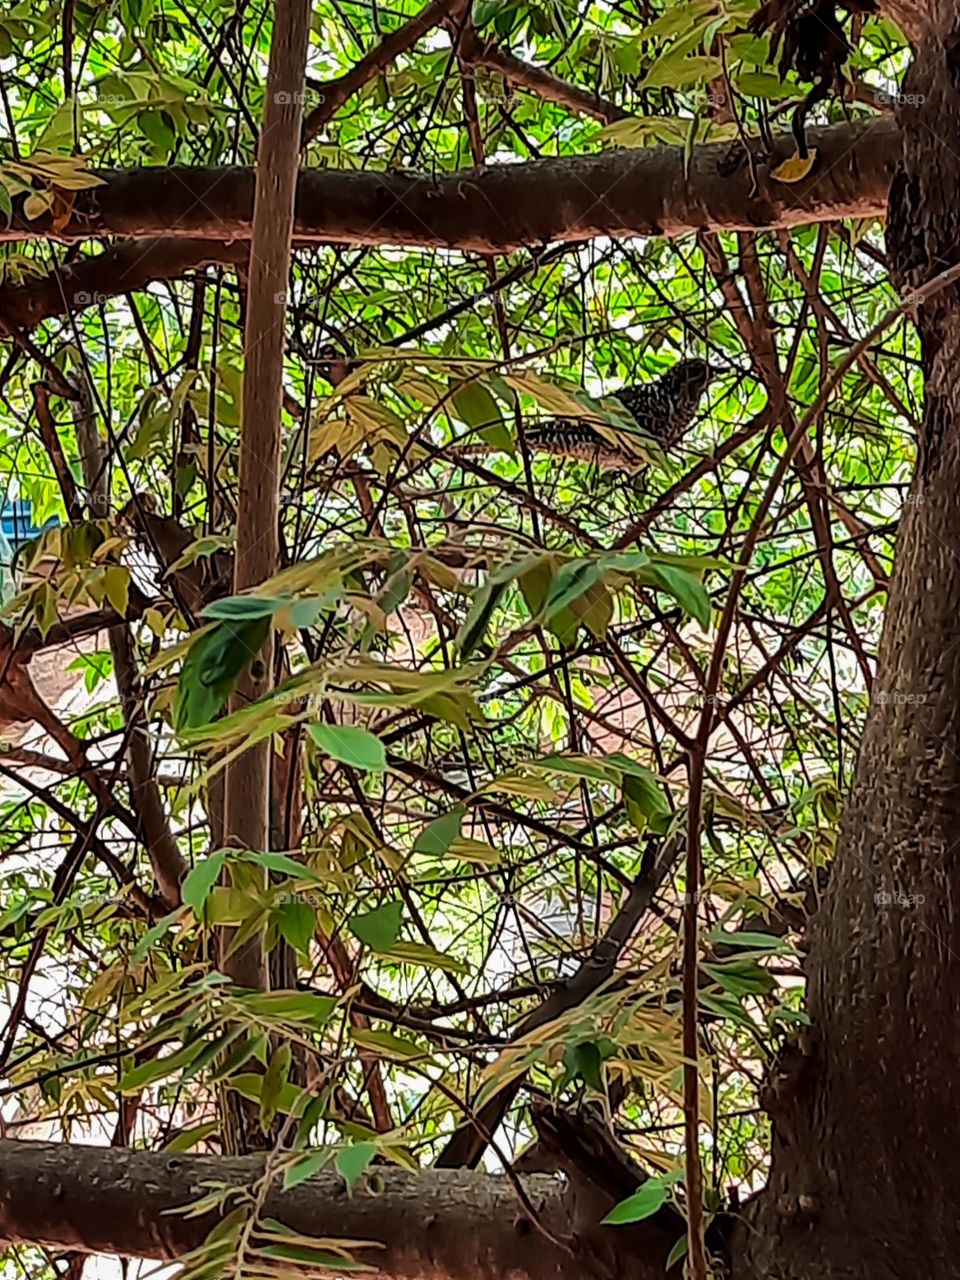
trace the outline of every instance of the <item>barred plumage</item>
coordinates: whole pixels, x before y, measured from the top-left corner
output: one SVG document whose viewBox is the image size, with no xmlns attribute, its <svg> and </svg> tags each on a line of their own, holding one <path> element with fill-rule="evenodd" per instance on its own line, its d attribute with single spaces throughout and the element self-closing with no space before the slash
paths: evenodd
<svg viewBox="0 0 960 1280">
<path fill-rule="evenodd" d="M 639 427 L 637 443 L 641 448 L 645 438 L 651 438 L 664 450 L 676 445 L 692 423 L 703 394 L 710 382 L 724 371 L 698 358 L 681 360 L 656 381 L 627 386 L 614 394 Z M 632 472 L 642 468 L 645 460 L 634 451 L 618 447 L 585 419 L 565 417 L 546 420 L 524 426 L 524 437 L 531 450 L 565 458 L 588 462 L 603 470 Z M 320 349 L 318 369 L 336 387 L 356 365 L 353 359 L 330 344 Z M 466 441 L 447 446 L 448 456 L 465 456 L 497 452 L 497 446 L 482 442 Z"/>
<path fill-rule="evenodd" d="M 682 360 L 655 382 L 632 385 L 614 394 L 636 422 L 640 432 L 636 443 L 642 446 L 644 437 L 653 439 L 663 450 L 675 446 L 691 424 L 706 386 L 722 372 L 701 359 Z M 534 451 L 591 463 L 603 470 L 632 472 L 643 466 L 645 461 L 635 452 L 619 448 L 596 429 L 589 421 L 572 417 L 550 419 L 524 426 L 525 443 Z M 467 455 L 496 451 L 492 445 L 468 443 L 455 445 L 452 452 Z"/>
<path fill-rule="evenodd" d="M 721 372 L 699 359 L 682 360 L 655 382 L 635 385 L 621 389 L 615 396 L 635 420 L 640 430 L 664 449 L 673 448 L 691 425 L 702 395 L 712 378 Z M 527 443 L 535 450 L 560 456 L 593 462 L 602 469 L 634 470 L 643 463 L 633 454 L 617 448 L 586 420 L 559 418 L 531 425 L 524 430 Z"/>
</svg>

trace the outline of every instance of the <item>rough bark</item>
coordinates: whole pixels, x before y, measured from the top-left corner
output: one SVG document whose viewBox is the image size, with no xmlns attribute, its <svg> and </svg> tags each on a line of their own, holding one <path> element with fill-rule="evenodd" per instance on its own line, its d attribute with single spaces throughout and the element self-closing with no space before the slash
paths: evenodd
<svg viewBox="0 0 960 1280">
<path fill-rule="evenodd" d="M 960 623 L 960 291 L 954 284 L 917 310 L 927 394 L 917 470 L 903 514 L 872 703 L 827 894 L 813 927 L 807 1005 L 814 1027 L 809 1043 L 785 1051 L 768 1096 L 776 1132 L 770 1181 L 736 1247 L 736 1278 L 793 1280 L 906 1280 L 919 1275 L 935 1280 L 957 1277 L 960 1237 L 954 1190 L 960 1170 L 960 1091 L 957 1074 L 960 974 Z M 902 91 L 903 164 L 891 190 L 887 245 L 901 297 L 960 260 L 960 161 L 953 142 L 960 130 L 960 65 L 956 9 L 945 5 L 942 25 L 920 44 Z"/>
<path fill-rule="evenodd" d="M 358 1255 L 380 1274 L 399 1280 L 575 1280 L 620 1269 L 638 1280 L 653 1280 L 663 1274 L 663 1262 L 676 1237 L 675 1224 L 652 1219 L 633 1228 L 585 1228 L 571 1252 L 547 1237 L 562 1238 L 570 1231 L 574 1209 L 562 1183 L 550 1176 L 532 1175 L 516 1180 L 455 1170 L 410 1172 L 381 1166 L 350 1195 L 337 1174 L 326 1171 L 285 1192 L 278 1178 L 267 1195 L 260 1217 L 273 1218 L 306 1235 L 375 1242 Z M 170 1260 L 201 1244 L 218 1219 L 216 1214 L 188 1218 L 172 1211 L 206 1195 L 213 1183 L 250 1187 L 264 1171 L 264 1157 L 187 1156 L 32 1142 L 0 1141 L 0 1242 L 40 1243 L 51 1248 Z"/>
<path fill-rule="evenodd" d="M 818 150 L 817 162 L 805 180 L 787 185 L 772 178 L 769 171 L 796 151 L 792 135 L 779 136 L 769 156 L 757 144 L 756 166 L 750 166 L 740 141 L 696 148 L 686 165 L 682 147 L 606 151 L 600 154 L 460 171 L 444 176 L 304 170 L 300 175 L 294 231 L 295 242 L 445 247 L 482 252 L 504 252 L 551 242 L 640 235 L 674 237 L 700 230 L 750 230 L 882 215 L 901 146 L 895 122 L 879 119 L 808 131 L 808 142 Z M 250 239 L 255 177 L 253 169 L 173 167 L 100 172 L 104 185 L 78 193 L 71 218 L 55 231 L 48 216 L 26 221 L 17 207 L 8 227 L 0 230 L 0 242 L 56 238 L 70 242 L 104 234 L 140 239 L 160 236 L 226 242 Z"/>
</svg>

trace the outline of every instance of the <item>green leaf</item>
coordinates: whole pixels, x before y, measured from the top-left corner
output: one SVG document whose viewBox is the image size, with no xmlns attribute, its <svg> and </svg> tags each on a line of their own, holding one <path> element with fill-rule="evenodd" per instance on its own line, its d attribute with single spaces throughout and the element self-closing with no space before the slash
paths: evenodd
<svg viewBox="0 0 960 1280">
<path fill-rule="evenodd" d="M 223 1057 L 230 1045 L 245 1033 L 246 1028 L 241 1025 L 234 1025 L 212 1041 L 193 1059 L 184 1073 L 184 1079 L 191 1079 L 211 1063 L 218 1059 Z"/>
<path fill-rule="evenodd" d="M 455 645 L 461 657 L 466 659 L 483 639 L 496 605 L 506 588 L 506 584 L 487 579 L 475 592 L 469 611 L 455 638 Z"/>
<path fill-rule="evenodd" d="M 239 856 L 244 862 L 251 862 L 276 872 L 287 875 L 296 880 L 305 880 L 317 882 L 321 879 L 312 869 L 297 861 L 289 855 L 278 852 L 244 850 Z"/>
<path fill-rule="evenodd" d="M 387 951 L 397 940 L 401 929 L 403 908 L 400 901 L 393 900 L 371 911 L 354 917 L 347 922 L 351 932 L 360 942 L 376 951 Z"/>
<path fill-rule="evenodd" d="M 668 1273 L 680 1260 L 686 1256 L 689 1246 L 689 1238 L 687 1234 L 683 1234 L 679 1238 L 671 1250 L 665 1264 L 665 1269 Z"/>
<path fill-rule="evenodd" d="M 171 118 L 167 112 L 162 110 L 148 110 L 138 115 L 138 125 L 144 136 L 162 152 L 167 153 L 173 150 L 176 144 L 176 132 Z"/>
<path fill-rule="evenodd" d="M 462 383 L 453 393 L 451 399 L 457 414 L 468 426 L 476 429 L 488 427 L 501 421 L 503 415 L 498 403 L 490 392 L 476 380 Z"/>
<path fill-rule="evenodd" d="M 104 593 L 108 602 L 113 608 L 120 618 L 126 618 L 127 612 L 130 583 L 130 574 L 128 569 L 117 565 L 111 565 L 104 571 L 103 582 Z"/>
<path fill-rule="evenodd" d="M 338 1152 L 334 1158 L 335 1167 L 346 1183 L 348 1191 L 352 1192 L 361 1177 L 377 1153 L 376 1143 L 368 1142 L 360 1142 Z"/>
<path fill-rule="evenodd" d="M 296 630 L 307 629 L 313 626 L 324 609 L 328 607 L 330 602 L 325 596 L 317 596 L 299 600 L 291 606 L 290 613 L 291 624 Z"/>
<path fill-rule="evenodd" d="M 579 598 L 599 581 L 603 574 L 603 568 L 596 560 L 574 560 L 563 566 L 556 575 L 551 584 L 547 593 L 543 608 L 544 618 L 548 621 L 563 609 Z"/>
<path fill-rule="evenodd" d="M 299 901 L 289 901 L 281 904 L 276 911 L 277 924 L 280 934 L 290 945 L 304 957 L 309 957 L 311 944 L 316 930 L 317 920 L 316 910 L 307 903 Z"/>
<path fill-rule="evenodd" d="M 220 1126 L 218 1121 L 211 1121 L 183 1130 L 164 1144 L 162 1150 L 171 1153 L 184 1152 L 188 1151 L 214 1133 L 218 1131 Z"/>
<path fill-rule="evenodd" d="M 383 952 L 384 957 L 403 963 L 414 964 L 462 975 L 469 973 L 469 967 L 454 957 L 440 952 L 428 944 L 413 942 L 397 942 Z"/>
<path fill-rule="evenodd" d="M 654 820 L 670 811 L 661 786 L 651 772 L 645 777 L 631 773 L 624 776 L 622 780 L 622 789 L 627 805 L 634 804 L 646 820 Z"/>
<path fill-rule="evenodd" d="M 273 1053 L 262 1081 L 260 1096 L 260 1120 L 262 1131 L 267 1134 L 277 1114 L 283 1088 L 287 1081 L 292 1059 L 292 1051 L 289 1043 L 283 1043 Z"/>
<path fill-rule="evenodd" d="M 375 1267 L 311 1246 L 299 1244 L 278 1244 L 260 1245 L 257 1250 L 258 1255 L 269 1258 L 276 1258 L 306 1264 L 312 1269 L 327 1272 L 337 1272 L 352 1273 L 357 1272 L 372 1273 L 376 1271 Z M 280 1270 L 270 1269 L 270 1275 L 286 1275 L 291 1274 L 289 1269 Z"/>
<path fill-rule="evenodd" d="M 211 890 L 220 878 L 227 854 L 227 850 L 220 850 L 198 862 L 184 879 L 181 889 L 181 895 L 184 902 L 193 909 L 195 915 L 198 919 L 202 918 L 205 903 Z"/>
<path fill-rule="evenodd" d="M 604 1084 L 602 1070 L 603 1057 L 597 1044 L 592 1042 L 585 1042 L 575 1045 L 569 1046 L 564 1055 L 563 1061 L 566 1072 L 566 1079 L 571 1080 L 579 1076 L 592 1089 L 599 1093 L 604 1093 Z"/>
<path fill-rule="evenodd" d="M 637 87 L 643 89 L 655 87 L 666 88 L 676 88 L 717 78 L 723 75 L 723 65 L 719 59 L 701 56 L 677 57 L 675 51 L 668 51 L 653 66 Z"/>
<path fill-rule="evenodd" d="M 383 743 L 370 731 L 356 726 L 327 724 L 314 724 L 309 726 L 309 735 L 316 745 L 331 758 L 362 770 L 383 772 L 387 766 L 386 752 Z"/>
<path fill-rule="evenodd" d="M 692 574 L 676 567 L 656 563 L 652 568 L 653 575 L 661 588 L 673 596 L 684 611 L 696 619 L 705 631 L 709 628 L 711 609 L 710 599 L 701 581 Z"/>
<path fill-rule="evenodd" d="M 615 1206 L 603 1220 L 603 1225 L 624 1225 L 637 1222 L 653 1216 L 667 1201 L 671 1186 L 679 1180 L 682 1175 L 677 1171 L 647 1179 L 635 1193 Z"/>
<path fill-rule="evenodd" d="M 747 96 L 773 100 L 780 100 L 800 93 L 798 86 L 785 83 L 777 76 L 769 72 L 755 71 L 742 73 L 735 78 L 735 83 L 740 92 Z"/>
<path fill-rule="evenodd" d="M 338 1003 L 335 997 L 295 991 L 276 991 L 272 992 L 249 992 L 240 997 L 241 1002 L 251 1014 L 298 1023 L 311 1028 L 321 1028 L 327 1023 Z"/>
<path fill-rule="evenodd" d="M 466 811 L 466 805 L 460 804 L 432 821 L 420 832 L 413 846 L 413 852 L 441 856 L 446 853 L 455 840 L 460 837 L 462 824 Z"/>
<path fill-rule="evenodd" d="M 551 754 L 534 761 L 524 761 L 523 768 L 528 769 L 535 768 L 607 783 L 611 782 L 611 775 L 601 760 L 573 754 Z"/>
<path fill-rule="evenodd" d="M 295 1187 L 321 1170 L 329 1161 L 333 1153 L 332 1148 L 325 1147 L 305 1155 L 287 1168 L 284 1175 L 283 1184 L 285 1190 Z"/>
<path fill-rule="evenodd" d="M 265 598 L 252 595 L 238 595 L 211 602 L 203 610 L 203 617 L 223 621 L 249 621 L 271 617 L 282 608 L 290 604 L 288 599 Z"/>
<path fill-rule="evenodd" d="M 255 1102 L 260 1102 L 265 1078 L 263 1074 L 253 1073 L 234 1075 L 227 1081 L 228 1087 Z M 274 1103 L 276 1111 L 290 1114 L 302 1104 L 304 1091 L 292 1083 L 287 1082 L 283 1084 Z"/>
<path fill-rule="evenodd" d="M 265 1034 L 259 1033 L 238 1045 L 216 1070 L 213 1074 L 211 1083 L 230 1078 L 255 1055 L 259 1055 L 267 1043 Z"/>
<path fill-rule="evenodd" d="M 131 958 L 133 963 L 140 963 L 148 954 L 151 948 L 163 937 L 183 914 L 182 909 L 177 909 L 164 917 L 144 933 L 137 943 Z"/>
<path fill-rule="evenodd" d="M 777 987 L 773 977 L 755 961 L 742 959 L 722 962 L 714 964 L 702 963 L 702 971 L 712 979 L 725 991 L 736 996 L 768 994 Z"/>
<path fill-rule="evenodd" d="M 419 1045 L 409 1039 L 395 1035 L 388 1031 L 380 1030 L 354 1029 L 351 1033 L 351 1040 L 361 1048 L 369 1049 L 386 1058 L 397 1061 L 407 1061 L 429 1057 L 428 1052 Z"/>
<path fill-rule="evenodd" d="M 706 939 L 713 943 L 734 948 L 739 948 L 776 954 L 789 954 L 791 949 L 788 943 L 782 938 L 758 932 L 743 931 L 731 932 L 725 931 L 722 926 L 718 926 L 705 935 Z"/>
<path fill-rule="evenodd" d="M 162 1058 L 155 1058 L 131 1069 L 124 1074 L 119 1083 L 120 1092 L 137 1092 L 151 1084 L 167 1078 L 177 1073 L 191 1062 L 205 1047 L 204 1041 L 196 1041 L 186 1045 L 172 1055 Z"/>
<path fill-rule="evenodd" d="M 270 620 L 265 616 L 246 622 L 219 622 L 214 628 L 200 636 L 190 648 L 180 673 L 174 711 L 174 723 L 177 730 L 200 728 L 211 723 L 225 705 L 242 671 L 259 653 L 269 632 Z"/>
</svg>

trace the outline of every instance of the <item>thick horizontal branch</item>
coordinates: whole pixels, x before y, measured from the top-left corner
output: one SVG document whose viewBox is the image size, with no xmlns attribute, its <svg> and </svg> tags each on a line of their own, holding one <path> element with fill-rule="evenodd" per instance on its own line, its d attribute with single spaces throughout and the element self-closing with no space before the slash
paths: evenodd
<svg viewBox="0 0 960 1280">
<path fill-rule="evenodd" d="M 547 1239 L 567 1236 L 572 1226 L 563 1186 L 550 1176 L 533 1175 L 522 1178 L 522 1189 L 542 1230 L 536 1227 L 509 1178 L 455 1170 L 411 1172 L 380 1166 L 350 1195 L 336 1173 L 326 1171 L 284 1192 L 278 1177 L 267 1194 L 260 1217 L 278 1219 L 299 1234 L 373 1242 L 358 1254 L 381 1274 L 400 1280 L 576 1280 L 592 1271 L 586 1261 Z M 167 1260 L 178 1258 L 201 1243 L 219 1219 L 215 1212 L 196 1218 L 174 1212 L 205 1196 L 213 1184 L 250 1187 L 263 1175 L 263 1157 L 221 1158 L 8 1140 L 0 1142 L 0 1242 L 44 1245 L 48 1248 Z M 609 1256 L 607 1241 L 642 1247 L 649 1240 L 661 1262 L 653 1268 L 630 1266 L 637 1280 L 662 1274 L 663 1229 L 652 1224 L 642 1236 L 601 1227 L 591 1234 L 591 1254 L 598 1249 Z"/>
<path fill-rule="evenodd" d="M 189 270 L 213 263 L 243 262 L 249 258 L 249 245 L 243 242 L 190 240 L 163 238 L 115 246 L 96 257 L 79 258 L 43 278 L 18 287 L 8 285 L 0 288 L 0 336 L 7 336 L 14 330 L 32 329 L 47 318 L 81 310 L 107 301 L 110 297 L 139 290 L 152 281 L 177 278 Z"/>
<path fill-rule="evenodd" d="M 678 236 L 695 231 L 787 227 L 844 218 L 882 215 L 901 148 L 895 122 L 879 119 L 810 131 L 808 140 L 818 153 L 810 174 L 798 183 L 779 182 L 770 174 L 796 147 L 790 135 L 779 137 L 770 155 L 758 155 L 751 166 L 740 142 L 708 145 L 695 149 L 686 166 L 680 147 L 627 150 L 462 171 L 440 177 L 318 169 L 303 171 L 299 182 L 294 236 L 297 242 L 444 247 L 483 253 L 603 236 Z M 252 168 L 175 168 L 102 171 L 103 185 L 80 192 L 70 220 L 55 231 L 48 217 L 25 220 L 19 203 L 0 243 L 44 237 L 75 241 L 94 236 L 224 241 L 249 239 L 255 182 Z"/>
</svg>

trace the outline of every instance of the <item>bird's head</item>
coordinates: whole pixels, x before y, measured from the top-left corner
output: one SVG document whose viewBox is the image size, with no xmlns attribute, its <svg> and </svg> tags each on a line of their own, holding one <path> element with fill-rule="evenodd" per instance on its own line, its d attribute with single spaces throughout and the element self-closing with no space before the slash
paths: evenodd
<svg viewBox="0 0 960 1280">
<path fill-rule="evenodd" d="M 684 389 L 699 392 L 706 388 L 713 380 L 723 376 L 730 371 L 729 367 L 718 364 L 712 364 L 705 360 L 699 358 L 683 359 L 676 365 L 672 371 L 677 384 Z"/>
<path fill-rule="evenodd" d="M 335 388 L 356 368 L 356 363 L 350 356 L 333 344 L 326 344 L 317 351 L 316 371 L 328 380 Z"/>
</svg>

